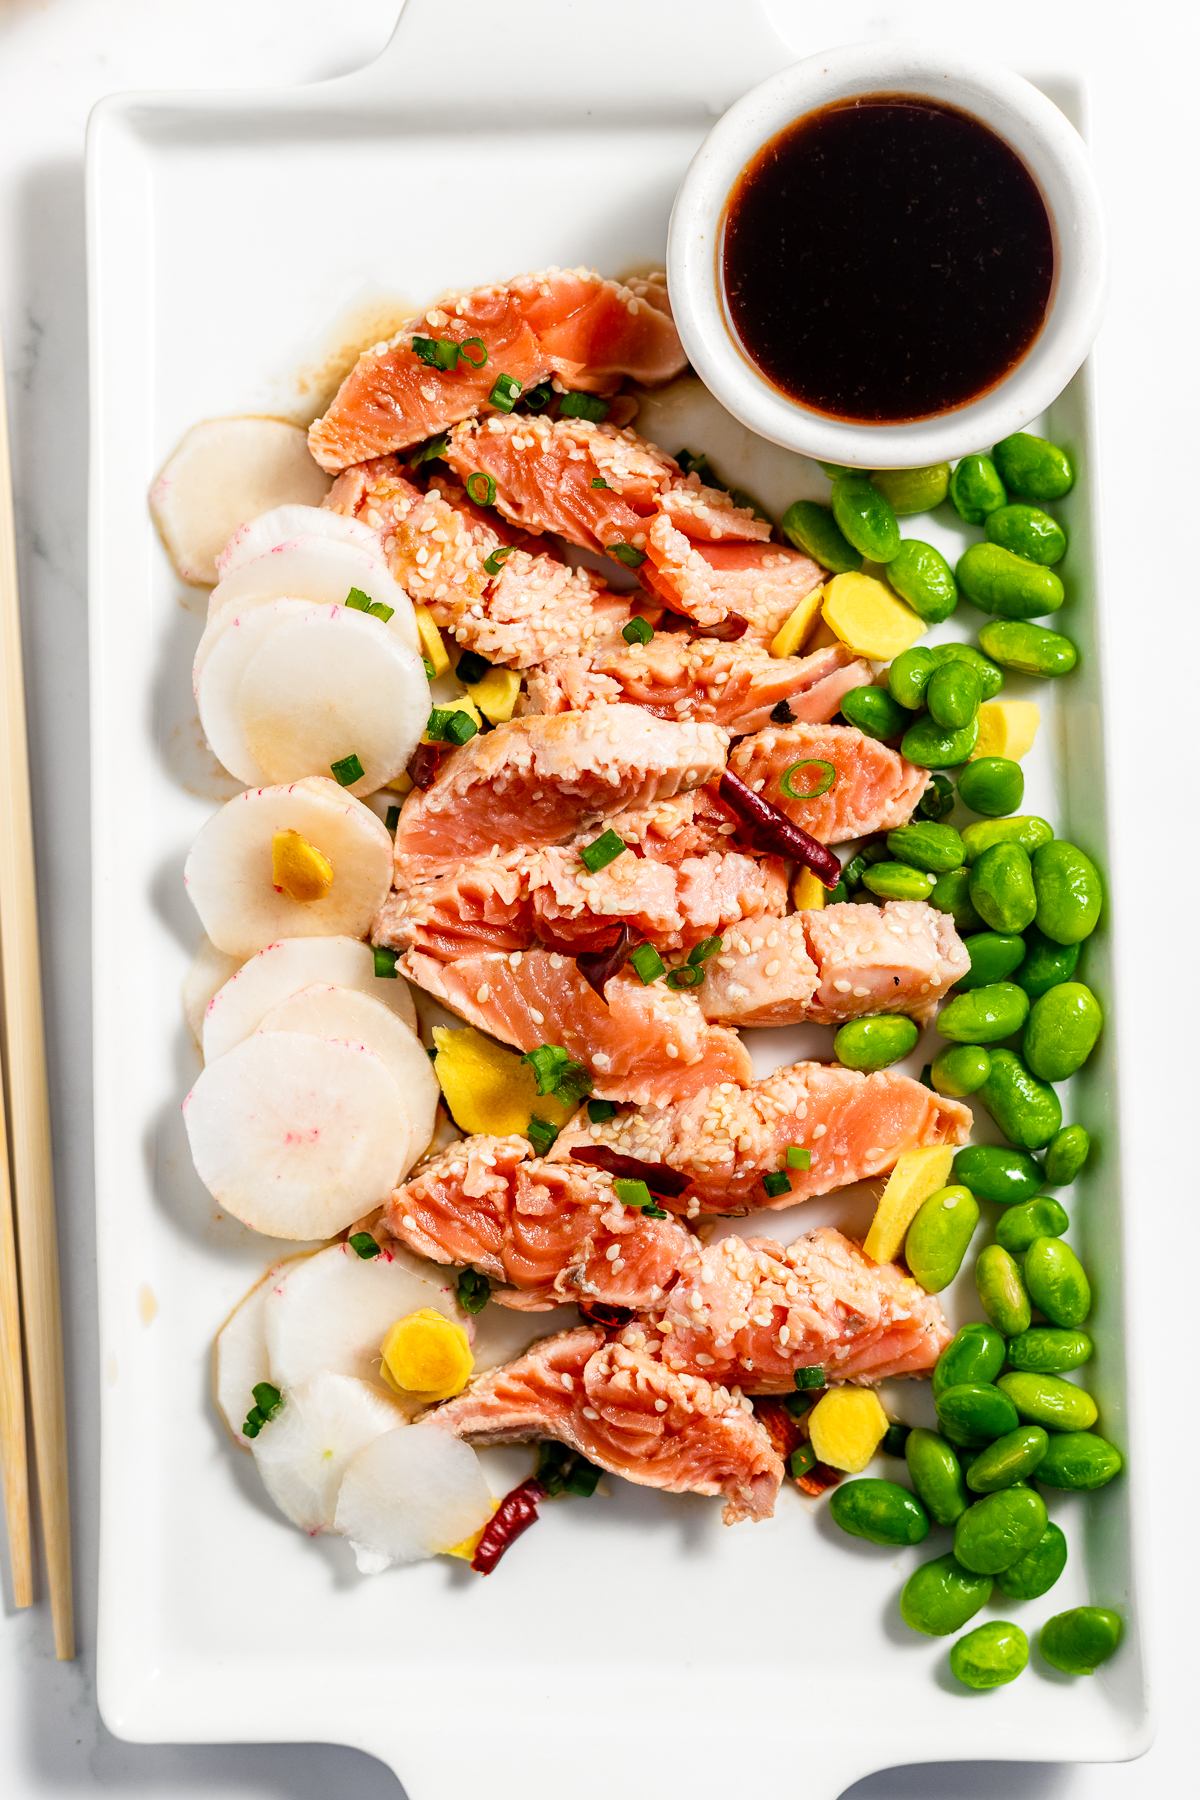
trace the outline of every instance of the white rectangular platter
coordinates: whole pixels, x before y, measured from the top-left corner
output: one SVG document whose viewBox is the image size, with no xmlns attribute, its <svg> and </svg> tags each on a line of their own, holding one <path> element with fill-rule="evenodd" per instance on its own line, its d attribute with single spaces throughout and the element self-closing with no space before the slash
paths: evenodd
<svg viewBox="0 0 1200 1800">
<path fill-rule="evenodd" d="M 726 1530 L 716 1502 L 670 1498 L 610 1479 L 607 1498 L 550 1508 L 523 1550 L 487 1581 L 443 1560 L 366 1581 L 338 1540 L 307 1541 L 274 1513 L 249 1462 L 226 1439 L 209 1394 L 210 1340 L 231 1306 L 280 1249 L 219 1215 L 190 1165 L 178 1104 L 198 1072 L 178 996 L 200 930 L 181 887 L 184 852 L 213 807 L 235 790 L 202 746 L 188 679 L 204 598 L 174 578 L 145 509 L 150 481 L 185 430 L 204 416 L 259 412 L 301 417 L 338 320 L 551 263 L 622 273 L 661 260 L 675 187 L 712 121 L 741 91 L 793 58 L 749 0 L 610 0 L 602 10 L 579 0 L 410 0 L 380 62 L 350 78 L 297 92 L 117 97 L 97 109 L 89 145 L 92 402 L 91 588 L 97 1180 L 103 1419 L 99 1704 L 112 1731 L 139 1741 L 327 1740 L 359 1746 L 391 1764 L 414 1800 L 516 1799 L 550 1771 L 580 1799 L 687 1793 L 695 1800 L 766 1791 L 830 1800 L 859 1775 L 893 1764 L 941 1759 L 1117 1760 L 1141 1753 L 1151 1733 L 1141 1620 L 1138 1467 L 1102 1494 L 1051 1499 L 1072 1544 L 1068 1571 L 1053 1594 L 1018 1610 L 1030 1637 L 1048 1614 L 1087 1599 L 1122 1608 L 1130 1622 L 1120 1654 L 1095 1678 L 1070 1682 L 1034 1665 L 1011 1689 L 971 1696 L 945 1674 L 945 1645 L 907 1632 L 895 1605 L 904 1576 L 929 1550 L 891 1554 L 840 1537 L 820 1506 L 786 1487 L 772 1522 Z M 1038 690 L 1045 723 L 1027 769 L 1027 803 L 1106 866 L 1107 827 L 1095 434 L 1086 368 L 1043 422 L 1084 471 L 1060 513 L 1071 537 L 1064 627 L 1082 647 L 1081 671 L 1058 691 Z M 1109 1018 L 1102 1046 L 1066 1103 L 1099 1142 L 1099 1163 L 1066 1199 L 1097 1294 L 1090 1380 L 1108 1437 L 1132 1447 L 1122 1240 L 1117 999 L 1103 924 L 1085 966 Z M 799 1042 L 762 1032 L 756 1051 L 765 1068 L 800 1053 Z M 830 1199 L 774 1230 L 857 1217 Z M 1077 117 L 1082 95 L 1068 72 L 1047 87 Z M 935 636 L 964 635 L 981 622 L 965 608 Z M 924 1390 L 911 1383 L 894 1400 L 917 1420 Z M 796 459 L 797 492 L 822 493 L 813 468 Z M 951 1308 L 978 1317 L 968 1279 Z"/>
</svg>

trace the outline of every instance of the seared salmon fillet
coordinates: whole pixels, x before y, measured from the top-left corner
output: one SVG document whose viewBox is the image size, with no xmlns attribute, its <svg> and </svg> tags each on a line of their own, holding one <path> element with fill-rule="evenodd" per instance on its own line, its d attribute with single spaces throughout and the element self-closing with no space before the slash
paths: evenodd
<svg viewBox="0 0 1200 1800">
<path fill-rule="evenodd" d="M 822 844 L 840 843 L 900 826 L 907 821 L 930 780 L 929 771 L 911 763 L 895 751 L 851 726 L 800 723 L 790 726 L 771 726 L 737 743 L 729 758 L 729 770 Z M 813 762 L 829 763 L 835 772 L 832 785 L 815 799 L 791 799 L 781 784 L 790 770 L 796 770 L 789 783 L 799 794 L 818 784 L 805 780 L 804 765 Z"/>
<path fill-rule="evenodd" d="M 557 843 L 576 837 L 587 822 L 625 807 L 645 805 L 711 781 L 724 767 L 728 736 L 717 726 L 701 723 L 668 724 L 635 707 L 614 704 L 583 713 L 516 719 L 472 740 L 446 758 L 431 786 L 407 796 L 395 834 L 396 885 L 401 887 L 460 866 L 464 861 L 489 852 Z"/>
<path fill-rule="evenodd" d="M 673 1492 L 725 1496 L 724 1522 L 770 1517 L 784 1468 L 761 1425 L 734 1394 L 695 1375 L 674 1372 L 648 1354 L 606 1340 L 600 1328 L 586 1327 L 543 1340 L 522 1357 L 473 1381 L 463 1393 L 424 1415 L 423 1422 L 478 1445 L 551 1438 L 566 1444 L 602 1468 L 638 1484 Z"/>
<path fill-rule="evenodd" d="M 545 1043 L 561 1046 L 589 1071 L 598 1097 L 644 1104 L 709 1089 L 715 1083 L 738 1084 L 752 1080 L 750 1056 L 736 1033 L 707 1023 L 691 994 L 669 990 L 661 981 L 645 987 L 628 967 L 609 980 L 603 1001 L 569 957 L 537 949 L 526 952 L 473 954 L 453 962 L 441 962 L 413 950 L 396 963 L 397 971 L 477 1028 L 526 1053 Z"/>
<path fill-rule="evenodd" d="M 902 1153 L 924 1146 L 966 1144 L 974 1116 L 964 1103 L 940 1096 L 908 1077 L 883 1070 L 866 1075 L 835 1064 L 797 1062 L 752 1085 L 721 1084 L 667 1104 L 650 1105 L 599 1124 L 568 1126 L 552 1149 L 552 1160 L 568 1160 L 572 1148 L 600 1144 L 647 1163 L 662 1163 L 690 1177 L 690 1194 L 660 1204 L 689 1214 L 693 1197 L 699 1197 L 701 1213 L 733 1214 L 783 1207 L 889 1171 Z M 789 1170 L 790 1191 L 769 1199 L 762 1188 L 762 1175 L 783 1169 L 788 1146 L 808 1148 L 812 1162 L 807 1170 Z"/>
<path fill-rule="evenodd" d="M 671 863 L 679 863 L 691 857 L 730 848 L 730 841 L 740 828 L 737 817 L 720 798 L 715 786 L 705 786 L 647 806 L 632 806 L 608 817 L 606 824 L 628 845 L 637 847 L 643 856 Z M 780 861 L 776 864 L 783 873 L 785 865 Z"/>
<path fill-rule="evenodd" d="M 393 339 L 364 350 L 323 417 L 310 427 L 309 446 L 319 465 L 332 472 L 380 455 L 416 444 L 479 412 L 494 411 L 489 399 L 498 377 L 506 374 L 523 391 L 556 374 L 567 388 L 612 392 L 626 376 L 647 385 L 660 384 L 678 375 L 687 362 L 668 308 L 664 279 L 654 276 L 627 284 L 602 279 L 595 271 L 550 269 L 448 297 L 402 327 Z M 452 339 L 457 345 L 480 339 L 487 357 L 478 367 L 480 351 L 473 346 L 451 371 L 427 365 L 413 348 L 415 338 Z"/>
<path fill-rule="evenodd" d="M 671 610 L 691 617 L 702 630 L 728 619 L 746 620 L 746 641 L 768 645 L 801 600 L 825 579 L 826 573 L 816 562 L 793 549 L 770 542 L 753 543 L 692 541 L 664 511 L 650 522 L 643 546 L 647 560 L 638 569 L 644 587 Z"/>
</svg>

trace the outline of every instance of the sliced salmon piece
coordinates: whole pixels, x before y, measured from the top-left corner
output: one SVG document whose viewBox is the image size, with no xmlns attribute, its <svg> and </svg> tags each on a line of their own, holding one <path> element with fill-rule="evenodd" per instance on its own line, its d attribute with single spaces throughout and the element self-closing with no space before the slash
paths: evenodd
<svg viewBox="0 0 1200 1800">
<path fill-rule="evenodd" d="M 658 860 L 675 863 L 716 850 L 728 849 L 739 828 L 739 820 L 720 798 L 716 788 L 705 786 L 646 807 L 632 806 L 610 816 L 607 823 L 628 845 L 636 846 L 642 855 Z M 786 865 L 779 859 L 763 858 L 776 866 L 780 873 L 786 875 Z"/>
<path fill-rule="evenodd" d="M 396 964 L 398 971 L 475 1027 L 527 1053 L 542 1043 L 560 1045 L 591 1074 L 598 1097 L 642 1103 L 695 1092 L 719 1082 L 744 1083 L 752 1078 L 750 1058 L 736 1033 L 708 1024 L 690 994 L 671 991 L 661 981 L 645 987 L 627 967 L 608 983 L 604 1000 L 592 989 L 571 958 L 543 950 L 502 954 L 476 954 L 445 964 L 413 950 Z"/>
<path fill-rule="evenodd" d="M 824 580 L 826 573 L 815 561 L 790 548 L 773 543 L 693 542 L 662 511 L 650 522 L 643 546 L 647 560 L 638 569 L 643 585 L 668 608 L 691 618 L 703 629 L 731 618 L 747 620 L 745 641 L 768 645 L 803 597 Z"/>
<path fill-rule="evenodd" d="M 846 842 L 873 833 L 894 829 L 907 821 L 930 780 L 929 771 L 909 762 L 895 751 L 851 726 L 797 724 L 790 726 L 771 726 L 739 742 L 730 755 L 729 770 L 822 844 Z M 808 800 L 791 799 L 780 785 L 789 770 L 810 762 L 830 763 L 835 771 L 833 784 L 825 793 Z M 790 783 L 799 793 L 807 790 L 803 770 L 798 770 Z"/>
<path fill-rule="evenodd" d="M 725 1496 L 724 1522 L 770 1517 L 784 1468 L 761 1425 L 731 1392 L 694 1375 L 674 1372 L 643 1351 L 607 1341 L 600 1328 L 586 1327 L 544 1340 L 523 1357 L 472 1382 L 461 1395 L 424 1415 L 424 1422 L 473 1443 L 490 1444 L 548 1438 L 563 1442 L 602 1468 L 638 1484 L 673 1492 Z"/>
<path fill-rule="evenodd" d="M 666 1104 L 650 1105 L 597 1125 L 573 1124 L 563 1131 L 552 1152 L 552 1160 L 568 1160 L 572 1146 L 601 1143 L 644 1162 L 664 1163 L 690 1177 L 691 1194 L 661 1204 L 694 1217 L 694 1212 L 731 1214 L 783 1207 L 886 1172 L 904 1152 L 924 1146 L 967 1143 L 972 1123 L 971 1109 L 959 1101 L 943 1098 L 908 1077 L 883 1070 L 866 1075 L 835 1064 L 797 1062 L 752 1085 L 721 1084 Z M 790 1191 L 772 1199 L 763 1194 L 762 1175 L 783 1169 L 787 1147 L 794 1145 L 810 1150 L 810 1169 L 789 1171 Z"/>
<path fill-rule="evenodd" d="M 445 759 L 430 787 L 407 796 L 395 835 L 396 886 L 405 887 L 488 852 L 558 843 L 577 837 L 587 822 L 629 806 L 643 806 L 713 780 L 724 766 L 728 737 L 719 727 L 702 723 L 671 724 L 657 720 L 638 707 L 614 705 L 575 714 L 519 718 L 477 737 Z"/>
<path fill-rule="evenodd" d="M 451 296 L 407 323 L 393 339 L 364 351 L 337 393 L 327 413 L 309 429 L 309 446 L 319 465 L 333 472 L 437 435 L 455 423 L 491 408 L 489 396 L 500 373 L 513 378 L 523 391 L 557 373 L 569 387 L 611 392 L 625 376 L 650 386 L 672 379 L 687 362 L 658 278 L 625 285 L 601 279 L 593 270 L 549 270 Z M 411 347 L 416 336 L 483 341 L 488 359 L 478 370 L 461 358 L 451 372 L 427 366 Z"/>
</svg>

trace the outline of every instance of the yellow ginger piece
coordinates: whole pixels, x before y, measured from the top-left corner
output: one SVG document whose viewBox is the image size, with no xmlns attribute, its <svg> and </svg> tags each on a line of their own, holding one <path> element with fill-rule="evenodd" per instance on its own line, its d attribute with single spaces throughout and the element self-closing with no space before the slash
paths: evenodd
<svg viewBox="0 0 1200 1800">
<path fill-rule="evenodd" d="M 474 1361 L 465 1329 L 433 1308 L 423 1308 L 397 1321 L 389 1329 L 381 1345 L 382 1371 L 388 1384 L 402 1393 L 414 1395 L 431 1403 L 449 1398 L 461 1392 L 473 1373 Z"/>
<path fill-rule="evenodd" d="M 805 653 L 811 655 L 822 649 L 832 647 L 839 644 L 841 640 L 822 617 L 805 645 Z M 821 589 L 822 596 L 827 590 Z"/>
<path fill-rule="evenodd" d="M 458 711 L 467 715 L 474 723 L 478 731 L 482 729 L 483 720 L 478 709 L 466 691 L 444 703 L 444 710 L 448 712 Z M 434 742 L 427 731 L 422 734 L 422 743 Z M 454 748 L 449 743 L 447 748 Z"/>
<path fill-rule="evenodd" d="M 803 868 L 794 881 L 792 891 L 793 902 L 797 910 L 808 910 L 821 909 L 825 906 L 827 889 L 811 869 Z"/>
<path fill-rule="evenodd" d="M 437 1026 L 432 1030 L 437 1053 L 433 1068 L 452 1117 L 467 1134 L 523 1135 L 533 1115 L 562 1127 L 572 1110 L 551 1095 L 539 1096 L 532 1066 L 521 1062 L 520 1053 L 505 1047 L 472 1028 L 458 1029 Z"/>
<path fill-rule="evenodd" d="M 925 622 L 881 581 L 860 573 L 845 573 L 836 576 L 826 585 L 822 613 L 824 621 L 844 644 L 856 654 L 881 662 L 889 661 L 916 642 L 926 631 Z"/>
<path fill-rule="evenodd" d="M 413 790 L 413 781 L 406 771 L 402 771 L 391 781 L 386 784 L 387 790 L 402 795 L 406 795 Z"/>
<path fill-rule="evenodd" d="M 978 738 L 969 760 L 987 756 L 999 756 L 1018 761 L 1031 749 L 1040 723 L 1040 711 L 1036 703 L 1021 701 L 987 701 L 978 710 Z"/>
<path fill-rule="evenodd" d="M 949 1182 L 954 1152 L 950 1146 L 936 1146 L 903 1153 L 898 1159 L 888 1179 L 863 1246 L 863 1253 L 878 1263 L 894 1262 L 901 1249 L 909 1226 L 925 1199 Z"/>
<path fill-rule="evenodd" d="M 442 1553 L 470 1562 L 472 1561 L 484 1533 L 487 1529 L 487 1522 L 476 1533 Z M 492 1498 L 491 1507 L 493 1515 L 499 1508 L 500 1500 Z"/>
<path fill-rule="evenodd" d="M 479 682 L 468 686 L 466 692 L 479 711 L 494 725 L 510 721 L 520 690 L 520 676 L 515 670 L 494 666 Z"/>
<path fill-rule="evenodd" d="M 782 658 L 798 653 L 804 645 L 821 610 L 826 590 L 821 586 L 814 589 L 800 601 L 778 632 L 770 645 L 770 653 L 773 657 Z"/>
<path fill-rule="evenodd" d="M 322 899 L 329 893 L 333 880 L 333 865 L 328 857 L 298 832 L 290 828 L 275 831 L 272 838 L 272 882 L 276 890 L 286 894 L 296 902 L 306 903 Z"/>
<path fill-rule="evenodd" d="M 414 604 L 414 612 L 422 654 L 432 665 L 435 677 L 445 674 L 450 669 L 450 659 L 441 633 L 425 605 Z"/>
<path fill-rule="evenodd" d="M 852 1474 L 860 1473 L 871 1459 L 888 1428 L 889 1421 L 875 1392 L 867 1388 L 840 1386 L 831 1389 L 818 1401 L 808 1418 L 810 1440 L 817 1459 L 833 1468 Z"/>
</svg>

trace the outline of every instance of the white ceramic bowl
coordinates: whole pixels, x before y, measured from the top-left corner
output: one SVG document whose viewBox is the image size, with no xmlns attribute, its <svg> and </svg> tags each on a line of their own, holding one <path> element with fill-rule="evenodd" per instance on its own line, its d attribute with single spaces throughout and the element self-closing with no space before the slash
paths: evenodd
<svg viewBox="0 0 1200 1800">
<path fill-rule="evenodd" d="M 1059 394 L 1084 360 L 1100 326 L 1108 285 L 1107 229 L 1090 160 L 1082 139 L 1058 108 L 1030 83 L 999 65 L 961 56 L 940 46 L 898 40 L 840 47 L 800 61 L 754 88 L 726 112 L 701 146 L 684 177 L 671 216 L 667 268 L 672 304 L 684 346 L 696 371 L 725 407 L 751 429 L 778 444 L 833 463 L 871 468 L 920 466 L 969 454 L 1023 428 Z M 721 271 L 725 207 L 739 176 L 763 145 L 798 118 L 833 102 L 868 93 L 906 93 L 950 104 L 986 123 L 1020 156 L 1035 178 L 1050 215 L 1055 241 L 1055 277 L 1045 324 L 1028 353 L 1001 382 L 980 398 L 945 413 L 911 423 L 877 425 L 840 421 L 809 409 L 784 395 L 752 363 L 738 343 L 726 309 Z"/>
</svg>

